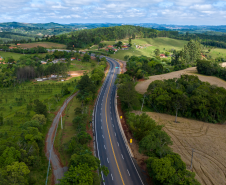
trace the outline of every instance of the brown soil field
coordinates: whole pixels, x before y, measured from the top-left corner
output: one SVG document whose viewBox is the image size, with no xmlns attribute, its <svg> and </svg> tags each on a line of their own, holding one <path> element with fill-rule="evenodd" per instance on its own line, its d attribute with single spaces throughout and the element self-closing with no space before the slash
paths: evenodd
<svg viewBox="0 0 226 185">
<path fill-rule="evenodd" d="M 226 88 L 226 81 L 223 80 L 219 78 L 212 76 L 207 76 L 198 74 L 196 67 L 192 67 L 184 70 L 176 71 L 169 73 L 160 75 L 150 76 L 149 79 L 138 83 L 135 87 L 136 91 L 137 91 L 142 94 L 144 94 L 147 90 L 148 87 L 150 83 L 156 80 L 162 80 L 167 79 L 178 78 L 182 75 L 185 74 L 194 75 L 198 76 L 198 77 L 201 81 L 208 82 L 212 85 L 217 85 L 217 86 Z"/>
<path fill-rule="evenodd" d="M 66 45 L 62 44 L 47 42 L 36 42 L 34 43 L 23 43 L 18 47 L 23 48 L 31 48 L 39 46 L 43 46 L 42 47 L 53 49 L 51 48 L 55 49 L 54 48 L 62 49 L 66 48 Z"/>
<path fill-rule="evenodd" d="M 74 77 L 82 76 L 83 75 L 85 71 L 88 71 L 86 70 L 82 70 L 78 71 L 70 71 L 68 74 L 72 75 L 65 80 L 68 80 Z"/>
<path fill-rule="evenodd" d="M 203 185 L 226 185 L 226 139 L 225 135 L 226 131 L 226 125 L 212 124 L 194 120 L 178 117 L 178 123 L 174 123 L 175 117 L 170 115 L 151 112 L 146 113 L 159 124 L 164 125 L 163 129 L 170 135 L 173 142 L 172 148 L 174 152 L 180 154 L 182 159 L 186 164 L 188 170 L 190 170 L 191 161 L 192 149 L 194 149 L 193 160 L 193 166 L 191 171 L 196 172 L 196 179 Z M 137 114 L 141 111 L 136 111 Z"/>
</svg>

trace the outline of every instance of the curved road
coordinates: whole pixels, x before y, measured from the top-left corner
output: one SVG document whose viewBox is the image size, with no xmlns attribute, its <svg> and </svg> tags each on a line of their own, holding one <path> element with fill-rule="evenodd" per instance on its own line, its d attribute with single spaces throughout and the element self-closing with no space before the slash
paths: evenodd
<svg viewBox="0 0 226 185">
<path fill-rule="evenodd" d="M 119 68 L 115 68 L 120 66 L 117 61 L 108 57 L 106 58 L 110 65 L 109 73 L 103 85 L 97 101 L 95 110 L 94 114 L 95 118 L 95 125 L 97 149 L 97 153 L 102 165 L 108 167 L 109 171 L 109 175 L 106 177 L 102 175 L 106 185 L 144 185 L 136 169 L 131 157 L 128 152 L 127 148 L 120 131 L 119 124 L 117 120 L 117 116 L 115 108 L 115 99 L 116 87 L 114 84 L 116 78 L 119 73 Z"/>
</svg>

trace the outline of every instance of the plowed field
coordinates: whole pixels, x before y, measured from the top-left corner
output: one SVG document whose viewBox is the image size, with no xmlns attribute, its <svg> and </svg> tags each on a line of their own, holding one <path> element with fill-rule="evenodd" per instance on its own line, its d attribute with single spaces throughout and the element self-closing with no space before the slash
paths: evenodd
<svg viewBox="0 0 226 185">
<path fill-rule="evenodd" d="M 173 142 L 172 148 L 174 152 L 180 154 L 182 159 L 186 164 L 188 170 L 190 169 L 192 149 L 194 149 L 193 166 L 192 171 L 196 173 L 196 177 L 199 182 L 203 185 L 226 185 L 226 135 L 225 137 L 226 129 L 226 125 L 217 125 L 189 119 L 179 117 L 178 120 L 179 123 L 174 123 L 175 117 L 170 115 L 151 112 L 147 112 L 148 115 L 155 120 L 158 124 L 165 125 L 164 130 L 170 135 Z"/>
</svg>

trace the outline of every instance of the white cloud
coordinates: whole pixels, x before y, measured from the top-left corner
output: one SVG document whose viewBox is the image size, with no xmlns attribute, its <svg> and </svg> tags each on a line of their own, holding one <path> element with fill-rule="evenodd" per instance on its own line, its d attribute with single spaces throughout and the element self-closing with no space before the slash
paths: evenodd
<svg viewBox="0 0 226 185">
<path fill-rule="evenodd" d="M 190 9 L 194 9 L 198 11 L 209 10 L 213 8 L 211 4 L 196 4 L 192 6 L 191 5 Z"/>
</svg>

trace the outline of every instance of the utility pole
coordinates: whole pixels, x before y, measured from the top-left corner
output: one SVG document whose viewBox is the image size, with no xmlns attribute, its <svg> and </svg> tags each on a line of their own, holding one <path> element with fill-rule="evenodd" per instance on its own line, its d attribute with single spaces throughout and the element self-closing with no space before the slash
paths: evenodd
<svg viewBox="0 0 226 185">
<path fill-rule="evenodd" d="M 142 101 L 141 113 L 142 112 L 144 101 L 144 100 L 146 96 L 144 93 L 143 103 Z"/>
<path fill-rule="evenodd" d="M 61 129 L 63 129 L 62 120 L 62 112 L 61 115 Z"/>
<path fill-rule="evenodd" d="M 192 168 L 193 156 L 194 149 L 192 149 L 192 155 L 191 162 L 190 171 Z"/>
</svg>

